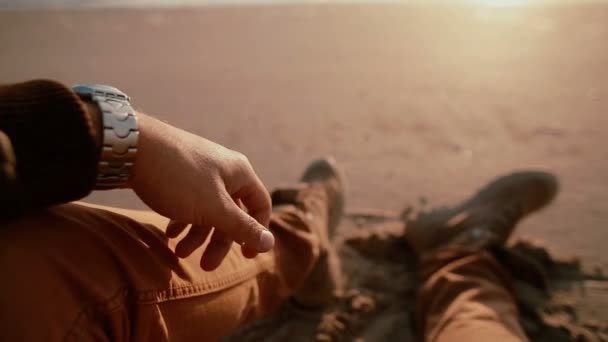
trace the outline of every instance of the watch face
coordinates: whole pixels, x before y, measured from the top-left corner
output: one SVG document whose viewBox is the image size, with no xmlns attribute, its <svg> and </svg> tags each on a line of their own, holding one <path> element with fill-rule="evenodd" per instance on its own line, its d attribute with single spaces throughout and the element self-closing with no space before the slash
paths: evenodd
<svg viewBox="0 0 608 342">
<path fill-rule="evenodd" d="M 93 96 L 115 97 L 122 98 L 125 100 L 129 101 L 129 97 L 125 93 L 114 87 L 106 85 L 100 84 L 79 84 L 72 87 L 73 91 L 79 94 L 89 94 Z"/>
</svg>

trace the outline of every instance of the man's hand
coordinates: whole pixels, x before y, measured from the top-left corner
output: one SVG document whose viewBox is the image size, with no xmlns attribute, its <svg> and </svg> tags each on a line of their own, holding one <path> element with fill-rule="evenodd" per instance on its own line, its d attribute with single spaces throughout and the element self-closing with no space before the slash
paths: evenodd
<svg viewBox="0 0 608 342">
<path fill-rule="evenodd" d="M 165 234 L 170 238 L 176 237 L 190 225 L 189 231 L 176 247 L 175 254 L 183 258 L 188 256 L 203 244 L 210 235 L 210 240 L 201 260 L 201 267 L 206 270 L 212 270 L 219 266 L 227 254 L 233 241 L 241 244 L 243 255 L 250 258 L 260 253 L 269 251 L 274 246 L 274 237 L 267 229 L 271 212 L 271 201 L 268 193 L 245 156 L 208 140 L 176 128 L 139 113 L 140 140 L 131 185 L 138 196 L 151 208 L 160 214 L 171 219 Z"/>
</svg>

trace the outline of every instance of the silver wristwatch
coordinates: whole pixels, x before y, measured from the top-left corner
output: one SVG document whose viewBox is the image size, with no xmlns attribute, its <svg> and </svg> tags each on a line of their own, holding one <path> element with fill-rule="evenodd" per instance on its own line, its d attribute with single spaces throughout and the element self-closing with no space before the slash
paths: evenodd
<svg viewBox="0 0 608 342">
<path fill-rule="evenodd" d="M 98 104 L 102 113 L 103 131 L 103 144 L 98 166 L 96 189 L 111 189 L 125 187 L 131 175 L 137 151 L 139 133 L 136 112 L 131 106 L 129 97 L 121 91 L 111 86 L 95 84 L 74 85 L 73 91 L 82 96 L 86 96 Z"/>
</svg>

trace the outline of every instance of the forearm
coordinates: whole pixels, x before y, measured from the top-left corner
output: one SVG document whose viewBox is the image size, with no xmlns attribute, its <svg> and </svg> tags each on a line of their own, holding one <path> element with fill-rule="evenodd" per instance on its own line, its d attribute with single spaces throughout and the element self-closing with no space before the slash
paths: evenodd
<svg viewBox="0 0 608 342">
<path fill-rule="evenodd" d="M 78 199 L 88 194 L 94 188 L 100 149 L 100 123 L 99 112 L 95 105 L 84 102 L 67 87 L 52 81 L 32 81 L 19 84 L 0 86 L 0 128 L 9 138 L 13 148 L 16 164 L 16 178 L 11 182 L 11 186 L 0 189 L 0 218 L 10 217 L 22 212 Z"/>
</svg>

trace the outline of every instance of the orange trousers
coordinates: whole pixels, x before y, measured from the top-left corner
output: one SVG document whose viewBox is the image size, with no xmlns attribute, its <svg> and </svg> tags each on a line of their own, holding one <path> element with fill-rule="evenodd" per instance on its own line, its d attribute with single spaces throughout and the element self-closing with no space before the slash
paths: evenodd
<svg viewBox="0 0 608 342">
<path fill-rule="evenodd" d="M 511 285 L 512 278 L 505 269 L 490 252 L 482 251 L 472 253 L 455 250 L 447 259 L 425 261 L 420 266 L 420 273 L 424 280 L 418 291 L 416 306 L 417 333 L 421 340 L 437 342 L 484 341 L 511 342 L 528 340 L 519 321 L 518 309 Z"/>
<path fill-rule="evenodd" d="M 199 266 L 202 248 L 186 259 L 178 259 L 173 254 L 174 240 L 168 241 L 162 232 L 168 220 L 154 213 L 106 208 L 95 208 L 78 204 L 68 204 L 50 208 L 10 222 L 0 223 L 0 266 L 3 276 L 0 286 L 0 333 L 5 341 L 214 341 L 245 323 L 273 311 L 301 285 L 317 260 L 319 252 L 318 240 L 313 233 L 306 215 L 293 206 L 283 206 L 274 210 L 270 227 L 275 235 L 277 244 L 274 251 L 245 260 L 236 244 L 219 268 L 212 272 L 205 272 Z M 522 341 L 526 339 L 517 321 L 517 310 L 512 296 L 506 287 L 499 265 L 486 253 L 461 258 L 446 265 L 433 274 L 420 289 L 418 304 L 422 336 L 429 341 Z"/>
</svg>

